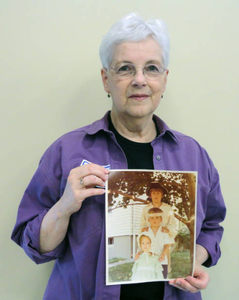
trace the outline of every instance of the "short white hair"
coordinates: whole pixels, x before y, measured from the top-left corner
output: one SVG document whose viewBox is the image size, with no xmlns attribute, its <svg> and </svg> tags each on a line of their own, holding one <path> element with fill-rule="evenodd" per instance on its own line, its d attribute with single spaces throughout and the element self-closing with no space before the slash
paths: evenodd
<svg viewBox="0 0 239 300">
<path fill-rule="evenodd" d="M 167 69 L 169 62 L 170 40 L 167 27 L 164 21 L 157 19 L 149 19 L 148 21 L 144 21 L 140 15 L 135 13 L 132 13 L 127 15 L 123 18 L 114 24 L 112 26 L 108 32 L 103 38 L 101 43 L 99 52 L 102 65 L 105 69 L 108 69 L 112 61 L 114 48 L 114 45 L 119 44 L 125 42 L 132 42 L 141 41 L 151 37 L 158 43 L 162 50 L 162 54 L 163 66 Z"/>
</svg>

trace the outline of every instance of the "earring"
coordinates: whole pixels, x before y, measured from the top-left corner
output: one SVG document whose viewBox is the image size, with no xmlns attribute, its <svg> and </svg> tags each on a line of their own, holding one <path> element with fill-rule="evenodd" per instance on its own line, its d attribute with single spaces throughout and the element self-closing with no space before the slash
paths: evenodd
<svg viewBox="0 0 239 300">
<path fill-rule="evenodd" d="M 161 95 L 161 98 L 163 98 L 163 95 Z"/>
<path fill-rule="evenodd" d="M 109 93 L 108 93 L 107 97 L 110 98 L 111 97 Z"/>
</svg>

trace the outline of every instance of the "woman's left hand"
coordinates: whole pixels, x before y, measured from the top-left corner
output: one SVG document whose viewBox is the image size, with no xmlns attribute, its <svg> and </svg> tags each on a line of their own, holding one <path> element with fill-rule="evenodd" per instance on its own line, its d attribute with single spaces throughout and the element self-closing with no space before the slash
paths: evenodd
<svg viewBox="0 0 239 300">
<path fill-rule="evenodd" d="M 189 276 L 184 279 L 182 278 L 178 278 L 174 280 L 169 281 L 169 284 L 175 287 L 187 292 L 196 293 L 200 291 L 201 290 L 206 289 L 207 286 L 210 280 L 209 274 L 205 271 L 201 265 L 197 263 L 195 263 L 195 268 L 193 276 Z"/>
</svg>

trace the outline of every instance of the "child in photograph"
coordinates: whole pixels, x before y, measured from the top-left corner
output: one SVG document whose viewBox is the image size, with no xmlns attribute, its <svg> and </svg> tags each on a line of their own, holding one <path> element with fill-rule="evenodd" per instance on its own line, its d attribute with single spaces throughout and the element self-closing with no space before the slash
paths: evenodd
<svg viewBox="0 0 239 300">
<path fill-rule="evenodd" d="M 168 270 L 168 262 L 167 253 L 168 253 L 171 242 L 171 240 L 168 233 L 162 231 L 162 218 L 163 212 L 160 208 L 156 207 L 154 207 L 148 210 L 148 221 L 150 225 L 146 232 L 148 232 L 152 237 L 152 241 L 154 245 L 154 253 L 159 256 L 159 261 L 160 261 L 162 265 L 164 270 L 163 271 L 164 278 L 167 278 Z"/>
<path fill-rule="evenodd" d="M 136 260 L 132 269 L 133 274 L 132 275 L 131 280 L 134 281 L 150 281 L 161 280 L 163 279 L 163 275 L 162 273 L 163 269 L 161 264 L 159 261 L 158 256 L 157 256 L 152 253 L 152 239 L 151 235 L 147 232 L 145 232 L 138 236 L 138 243 L 141 250 L 141 254 L 140 257 Z"/>
</svg>

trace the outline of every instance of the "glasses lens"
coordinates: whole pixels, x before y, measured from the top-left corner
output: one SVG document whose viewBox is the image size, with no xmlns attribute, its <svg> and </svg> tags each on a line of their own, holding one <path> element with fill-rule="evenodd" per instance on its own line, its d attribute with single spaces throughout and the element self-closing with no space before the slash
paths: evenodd
<svg viewBox="0 0 239 300">
<path fill-rule="evenodd" d="M 117 66 L 116 70 L 116 74 L 120 76 L 124 76 L 131 75 L 135 73 L 135 67 L 133 65 L 129 64 L 125 64 L 123 65 Z"/>
<path fill-rule="evenodd" d="M 144 70 L 144 74 L 148 76 L 149 77 L 153 77 L 151 78 L 157 77 L 161 74 L 163 74 L 164 70 L 164 68 L 160 66 L 154 65 L 148 65 L 146 66 L 145 66 Z"/>
<path fill-rule="evenodd" d="M 133 64 L 127 63 L 122 63 L 124 64 L 115 65 L 117 66 L 111 68 L 112 70 L 113 68 L 117 76 L 124 78 L 127 78 L 135 75 L 136 73 L 136 68 Z M 157 78 L 161 75 L 159 74 L 163 74 L 165 70 L 162 66 L 153 64 L 148 64 L 150 65 L 146 65 L 143 69 L 143 73 L 146 77 L 151 78 Z"/>
</svg>

